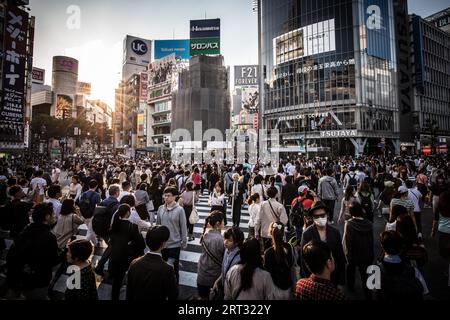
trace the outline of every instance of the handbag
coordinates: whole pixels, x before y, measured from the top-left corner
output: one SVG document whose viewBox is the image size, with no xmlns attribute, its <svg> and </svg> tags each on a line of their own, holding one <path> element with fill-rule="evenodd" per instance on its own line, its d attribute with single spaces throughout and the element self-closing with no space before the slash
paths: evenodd
<svg viewBox="0 0 450 320">
<path fill-rule="evenodd" d="M 193 225 L 197 224 L 200 219 L 197 208 L 194 206 L 193 205 L 192 211 L 189 218 L 189 223 Z"/>
</svg>

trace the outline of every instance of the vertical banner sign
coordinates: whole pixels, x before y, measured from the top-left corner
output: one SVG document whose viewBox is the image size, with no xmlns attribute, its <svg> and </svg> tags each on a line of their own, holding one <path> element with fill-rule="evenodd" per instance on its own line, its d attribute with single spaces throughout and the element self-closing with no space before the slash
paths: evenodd
<svg viewBox="0 0 450 320">
<path fill-rule="evenodd" d="M 246 66 L 235 66 L 235 86 L 258 86 L 258 65 L 248 65 Z"/>
<path fill-rule="evenodd" d="M 144 72 L 142 72 L 140 78 L 140 102 L 145 103 L 148 99 L 148 82 L 149 76 L 148 78 L 148 73 Z"/>
<path fill-rule="evenodd" d="M 392 60 L 391 54 L 390 39 L 389 11 L 389 7 L 393 2 L 386 0 L 365 0 L 364 4 L 367 40 L 367 52 L 369 55 L 388 60 Z"/>
<path fill-rule="evenodd" d="M 0 127 L 2 127 L 0 140 L 16 142 L 24 142 L 24 125 L 25 117 L 24 113 L 25 101 L 25 91 L 26 79 L 25 75 L 27 50 L 28 15 L 25 11 L 13 6 L 8 6 L 5 15 L 4 46 L 3 85 L 3 100 L 0 106 Z"/>
</svg>

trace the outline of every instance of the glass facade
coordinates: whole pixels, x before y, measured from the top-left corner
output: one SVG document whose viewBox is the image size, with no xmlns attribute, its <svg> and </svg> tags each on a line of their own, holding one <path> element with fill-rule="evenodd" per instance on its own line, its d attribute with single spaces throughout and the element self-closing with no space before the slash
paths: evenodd
<svg viewBox="0 0 450 320">
<path fill-rule="evenodd" d="M 395 33 L 392 0 L 282 0 L 278 1 L 260 0 L 260 56 L 262 72 L 262 88 L 261 101 L 264 125 L 268 129 L 279 129 L 284 147 L 291 147 L 295 150 L 307 149 L 304 145 L 306 140 L 310 150 L 319 149 L 338 152 L 336 140 L 345 140 L 350 150 L 356 143 L 368 145 L 360 139 L 370 138 L 369 143 L 378 145 L 381 138 L 397 139 L 398 125 L 396 120 L 398 108 Z M 337 134 L 323 134 L 323 130 L 344 132 Z M 347 130 L 357 130 L 357 134 L 345 135 Z"/>
</svg>

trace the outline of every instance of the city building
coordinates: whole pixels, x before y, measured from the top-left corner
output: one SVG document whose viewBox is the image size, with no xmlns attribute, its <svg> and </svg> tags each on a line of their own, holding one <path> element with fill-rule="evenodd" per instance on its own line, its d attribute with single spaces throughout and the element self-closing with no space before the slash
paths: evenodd
<svg viewBox="0 0 450 320">
<path fill-rule="evenodd" d="M 33 51 L 34 45 L 34 34 L 35 18 L 29 15 L 30 10 L 27 6 L 30 2 L 26 0 L 18 0 L 14 1 L 0 1 L 0 46 L 2 53 L 0 56 L 0 97 L 1 101 L 0 108 L 0 155 L 20 152 L 29 147 L 29 125 L 31 113 L 31 91 L 32 81 L 31 76 Z M 17 17 L 12 20 L 11 17 Z"/>
<path fill-rule="evenodd" d="M 377 153 L 399 154 L 402 141 L 411 144 L 414 140 L 413 130 L 408 130 L 413 114 L 412 82 L 410 67 L 410 49 L 408 25 L 406 0 L 367 0 L 363 1 L 349 0 L 300 1 L 284 0 L 277 1 L 259 0 L 254 7 L 258 13 L 259 32 L 260 98 L 262 127 L 269 130 L 279 129 L 282 146 L 277 151 L 287 154 L 330 155 Z"/>
<path fill-rule="evenodd" d="M 172 99 L 172 119 L 171 128 L 172 136 L 175 140 L 172 141 L 172 148 L 181 144 L 201 144 L 205 132 L 210 129 L 216 129 L 221 132 L 224 142 L 226 131 L 230 126 L 230 107 L 229 84 L 229 71 L 224 64 L 224 56 L 214 56 L 198 55 L 190 59 L 189 69 L 181 71 L 179 76 L 178 89 L 173 95 Z M 178 136 L 174 131 L 180 129 L 184 129 L 189 133 L 190 137 L 185 137 Z M 202 124 L 194 130 L 194 122 Z"/>
<path fill-rule="evenodd" d="M 424 154 L 447 153 L 450 142 L 450 8 L 424 19 L 416 15 L 411 15 L 411 23 L 413 46 L 415 114 L 415 129 L 417 143 L 416 150 Z"/>
<path fill-rule="evenodd" d="M 110 107 L 104 102 L 100 100 L 88 100 L 86 106 L 85 115 L 87 120 L 93 124 L 99 124 L 106 125 L 106 127 L 111 128 L 112 122 L 112 112 Z"/>
</svg>

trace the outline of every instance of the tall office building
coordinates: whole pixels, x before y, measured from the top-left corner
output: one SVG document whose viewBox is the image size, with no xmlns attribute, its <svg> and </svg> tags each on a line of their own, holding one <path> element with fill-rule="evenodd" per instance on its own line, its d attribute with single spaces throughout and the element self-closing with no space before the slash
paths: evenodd
<svg viewBox="0 0 450 320">
<path fill-rule="evenodd" d="M 279 129 L 282 143 L 279 151 L 287 155 L 302 153 L 323 155 L 360 154 L 365 152 L 400 153 L 401 142 L 412 143 L 414 138 L 413 130 L 407 129 L 411 123 L 413 103 L 410 64 L 410 42 L 408 30 L 408 20 L 406 1 L 398 0 L 326 0 L 320 1 L 294 0 L 259 0 L 255 7 L 258 13 L 259 33 L 260 90 L 262 127 L 270 130 Z"/>
</svg>

